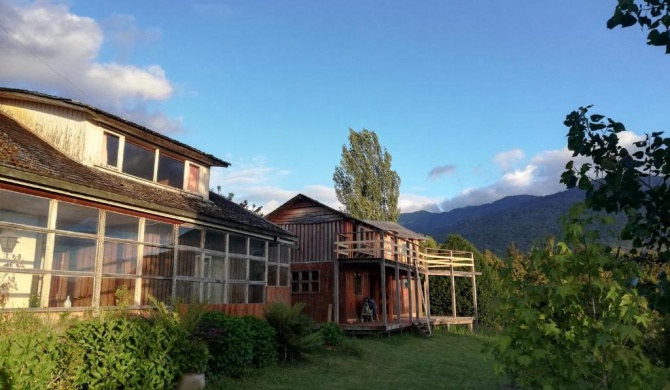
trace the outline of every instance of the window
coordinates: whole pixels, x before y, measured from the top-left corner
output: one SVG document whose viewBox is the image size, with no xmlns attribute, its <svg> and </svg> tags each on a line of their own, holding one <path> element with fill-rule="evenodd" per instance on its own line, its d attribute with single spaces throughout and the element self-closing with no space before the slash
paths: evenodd
<svg viewBox="0 0 670 390">
<path fill-rule="evenodd" d="M 170 156 L 156 148 L 129 141 L 124 137 L 105 131 L 103 135 L 99 163 L 106 167 L 119 170 L 124 173 L 147 180 L 156 182 L 160 184 L 196 193 L 201 193 L 201 167 L 179 158 Z"/>
<path fill-rule="evenodd" d="M 290 248 L 286 245 L 274 243 L 268 246 L 268 260 L 267 283 L 268 286 L 277 286 L 286 287 L 290 286 L 289 279 L 290 272 L 289 268 Z"/>
<path fill-rule="evenodd" d="M 353 281 L 354 289 L 354 294 L 357 296 L 362 296 L 363 294 L 362 278 L 362 274 L 360 273 L 354 273 Z"/>
<path fill-rule="evenodd" d="M 295 271 L 291 272 L 291 288 L 293 293 L 319 293 L 319 270 L 312 271 Z"/>
<path fill-rule="evenodd" d="M 267 240 L 219 230 L 163 222 L 72 203 L 0 189 L 0 234 L 3 238 L 0 244 L 0 279 L 14 278 L 16 285 L 7 292 L 0 290 L 0 308 L 91 308 L 117 305 L 116 292 L 125 288 L 129 306 L 149 305 L 151 296 L 165 303 L 174 298 L 187 302 L 204 302 L 212 304 L 237 303 L 264 303 L 266 295 L 266 281 L 285 286 L 290 286 L 288 263 L 283 263 L 279 253 L 290 253 L 281 249 L 283 245 L 270 246 Z M 318 283 L 308 288 L 318 291 Z M 272 263 L 268 265 L 268 256 L 273 256 Z"/>
</svg>

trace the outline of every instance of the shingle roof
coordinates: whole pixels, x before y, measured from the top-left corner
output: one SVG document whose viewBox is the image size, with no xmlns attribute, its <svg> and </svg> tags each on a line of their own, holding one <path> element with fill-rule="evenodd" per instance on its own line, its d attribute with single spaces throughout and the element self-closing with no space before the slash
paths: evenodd
<svg viewBox="0 0 670 390">
<path fill-rule="evenodd" d="M 395 222 L 387 221 L 383 221 L 365 220 L 363 221 L 382 230 L 391 232 L 395 233 L 396 236 L 404 238 L 424 240 L 427 238 L 423 235 L 410 230 Z"/>
<path fill-rule="evenodd" d="M 83 165 L 69 158 L 12 119 L 0 113 L 0 176 L 12 177 L 22 181 L 39 182 L 43 185 L 77 194 L 89 196 L 99 199 L 164 213 L 169 213 L 176 217 L 187 217 L 227 227 L 280 237 L 293 240 L 294 235 L 265 219 L 214 193 L 209 192 L 211 201 L 180 191 L 163 188 Z"/>
</svg>

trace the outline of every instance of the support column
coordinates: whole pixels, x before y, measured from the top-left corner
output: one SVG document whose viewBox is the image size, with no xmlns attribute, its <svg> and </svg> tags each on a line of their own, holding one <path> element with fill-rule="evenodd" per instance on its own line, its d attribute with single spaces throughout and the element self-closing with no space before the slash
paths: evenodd
<svg viewBox="0 0 670 390">
<path fill-rule="evenodd" d="M 455 282 L 454 268 L 452 263 L 450 268 L 451 270 L 451 287 L 452 307 L 452 315 L 455 319 L 457 317 L 456 306 Z"/>
<path fill-rule="evenodd" d="M 395 260 L 395 306 L 397 324 L 401 322 L 401 287 L 400 283 L 399 262 L 398 242 L 397 237 L 394 237 L 394 252 L 393 256 Z"/>
<path fill-rule="evenodd" d="M 334 321 L 336 324 L 339 323 L 339 265 L 339 261 L 336 254 L 334 261 L 333 268 L 333 300 L 334 303 L 333 308 L 334 313 L 333 314 Z"/>
<path fill-rule="evenodd" d="M 473 295 L 473 306 L 474 310 L 475 322 L 478 323 L 478 316 L 477 293 L 476 280 L 476 276 L 474 275 L 475 271 L 474 263 L 473 262 L 472 270 L 473 274 L 471 277 L 472 281 Z"/>
</svg>

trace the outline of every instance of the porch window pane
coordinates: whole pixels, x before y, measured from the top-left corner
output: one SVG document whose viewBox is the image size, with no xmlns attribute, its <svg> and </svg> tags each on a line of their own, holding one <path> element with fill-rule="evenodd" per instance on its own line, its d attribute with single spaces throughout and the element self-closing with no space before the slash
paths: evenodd
<svg viewBox="0 0 670 390">
<path fill-rule="evenodd" d="M 265 261 L 260 261 L 250 260 L 250 264 L 249 281 L 265 281 Z"/>
<path fill-rule="evenodd" d="M 109 242 L 105 242 L 104 246 L 103 263 L 103 267 L 102 272 L 106 274 L 136 274 L 137 270 L 137 258 L 138 248 L 137 244 Z"/>
<path fill-rule="evenodd" d="M 224 266 L 225 262 L 225 258 L 222 256 L 204 256 L 203 259 L 204 275 L 203 273 L 203 278 L 225 280 L 225 270 Z"/>
<path fill-rule="evenodd" d="M 33 196 L 5 190 L 0 190 L 0 221 L 15 223 L 26 225 L 46 228 L 49 209 L 49 200 L 44 198 Z"/>
<path fill-rule="evenodd" d="M 144 251 L 142 270 L 142 275 L 153 276 L 169 277 L 173 276 L 173 250 L 168 248 L 162 248 L 145 246 Z"/>
<path fill-rule="evenodd" d="M 180 245 L 193 247 L 200 248 L 201 244 L 201 236 L 202 230 L 190 227 L 179 227 L 178 238 L 178 244 Z"/>
<path fill-rule="evenodd" d="M 199 303 L 199 291 L 200 283 L 196 282 L 181 281 L 177 281 L 177 285 L 176 295 L 177 299 L 184 303 L 189 304 Z"/>
<path fill-rule="evenodd" d="M 157 174 L 157 182 L 166 185 L 183 190 L 184 166 L 184 162 L 175 159 L 159 153 L 158 171 Z"/>
<path fill-rule="evenodd" d="M 111 212 L 106 212 L 105 237 L 112 238 L 125 239 L 137 241 L 138 239 L 138 234 L 139 218 L 132 216 Z"/>
<path fill-rule="evenodd" d="M 171 224 L 156 221 L 147 219 L 145 223 L 145 235 L 144 240 L 145 242 L 157 245 L 171 245 L 174 243 L 173 234 L 173 225 Z"/>
<path fill-rule="evenodd" d="M 204 289 L 203 293 L 203 297 L 204 303 L 211 304 L 223 304 L 224 291 L 225 285 L 222 283 L 204 283 L 203 288 Z"/>
<path fill-rule="evenodd" d="M 270 264 L 269 266 L 268 264 L 268 271 L 267 282 L 268 286 L 277 286 L 278 284 L 278 267 L 279 266 Z"/>
<path fill-rule="evenodd" d="M 199 252 L 191 251 L 180 250 L 178 253 L 178 259 L 177 276 L 200 277 L 200 260 L 201 256 Z"/>
<path fill-rule="evenodd" d="M 154 175 L 155 157 L 155 150 L 150 150 L 126 141 L 124 147 L 123 166 L 122 171 L 125 173 L 148 180 L 153 180 Z"/>
<path fill-rule="evenodd" d="M 67 301 L 71 307 L 89 307 L 92 305 L 93 283 L 93 277 L 56 276 L 52 276 L 49 294 L 49 307 L 64 307 L 68 306 Z"/>
<path fill-rule="evenodd" d="M 225 242 L 226 234 L 222 232 L 218 231 L 210 230 L 206 230 L 205 247 L 207 249 L 213 250 L 221 252 L 225 252 Z"/>
<path fill-rule="evenodd" d="M 245 297 L 247 285 L 245 284 L 228 284 L 228 303 L 233 304 L 246 303 Z"/>
<path fill-rule="evenodd" d="M 133 306 L 134 304 L 135 279 L 111 278 L 104 277 L 101 282 L 101 287 L 100 306 L 105 307 L 123 305 L 128 305 Z M 126 291 L 121 296 L 117 296 L 117 292 L 121 291 Z M 123 299 L 123 301 L 119 301 L 119 299 Z"/>
<path fill-rule="evenodd" d="M 230 234 L 229 237 L 229 253 L 242 254 L 247 254 L 247 239 L 246 237 Z"/>
<path fill-rule="evenodd" d="M 172 280 L 168 279 L 153 279 L 143 278 L 142 281 L 141 305 L 147 305 L 151 304 L 149 297 L 154 297 L 160 302 L 167 302 L 171 299 L 172 284 Z"/>
<path fill-rule="evenodd" d="M 284 245 L 280 246 L 280 263 L 284 264 L 288 264 L 290 259 L 290 248 L 287 246 Z"/>
<path fill-rule="evenodd" d="M 280 286 L 289 286 L 289 276 L 290 272 L 288 267 L 280 267 L 279 278 L 280 276 L 279 283 Z"/>
<path fill-rule="evenodd" d="M 62 271 L 95 272 L 96 240 L 56 235 L 55 240 L 53 262 L 52 267 L 54 271 Z"/>
<path fill-rule="evenodd" d="M 238 258 L 229 258 L 229 280 L 247 280 L 247 260 Z"/>
<path fill-rule="evenodd" d="M 264 302 L 264 298 L 265 286 L 261 285 L 249 285 L 249 296 L 248 303 L 252 304 L 253 303 L 262 303 Z"/>
<path fill-rule="evenodd" d="M 253 256 L 261 257 L 265 257 L 265 241 L 258 240 L 254 239 L 250 239 L 250 254 Z"/>
<path fill-rule="evenodd" d="M 99 210 L 94 208 L 82 206 L 65 202 L 59 202 L 58 207 L 58 215 L 56 225 L 56 229 L 82 233 L 97 234 Z"/>
</svg>

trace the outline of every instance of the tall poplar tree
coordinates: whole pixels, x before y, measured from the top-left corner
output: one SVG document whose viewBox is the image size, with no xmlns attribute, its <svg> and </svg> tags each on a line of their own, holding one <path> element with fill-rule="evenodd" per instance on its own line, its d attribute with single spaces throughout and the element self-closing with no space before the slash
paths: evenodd
<svg viewBox="0 0 670 390">
<path fill-rule="evenodd" d="M 333 177 L 337 199 L 345 206 L 345 210 L 355 218 L 376 220 L 397 221 L 400 211 L 398 207 L 399 188 L 401 180 L 397 172 L 391 169 L 391 156 L 386 149 L 380 146 L 378 138 L 375 132 L 364 129 L 359 132 L 349 128 L 349 145 L 343 145 L 340 165 L 336 167 Z"/>
</svg>

